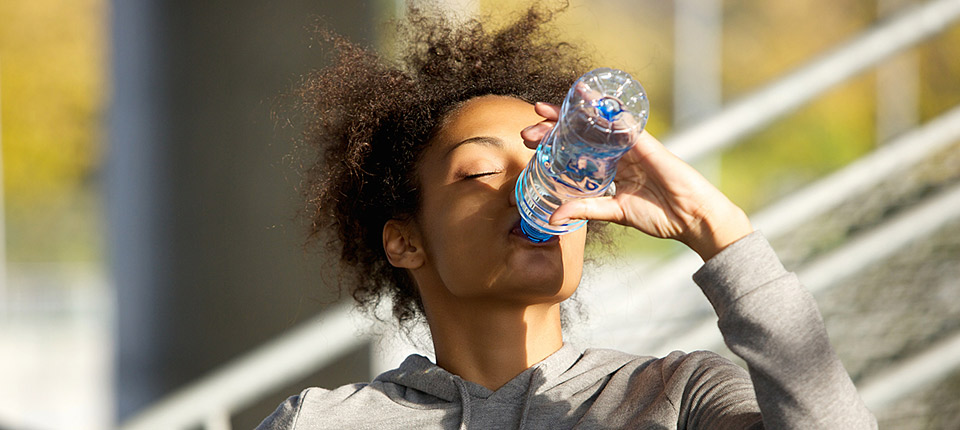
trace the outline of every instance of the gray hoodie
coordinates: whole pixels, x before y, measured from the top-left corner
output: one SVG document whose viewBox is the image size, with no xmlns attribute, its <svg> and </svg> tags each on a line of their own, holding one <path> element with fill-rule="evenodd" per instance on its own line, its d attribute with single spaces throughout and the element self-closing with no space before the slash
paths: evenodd
<svg viewBox="0 0 960 430">
<path fill-rule="evenodd" d="M 419 355 L 411 355 L 397 369 L 383 373 L 370 383 L 346 385 L 333 390 L 311 388 L 287 400 L 257 428 L 265 430 L 296 429 L 569 429 L 639 428 L 644 429 L 745 429 L 768 428 L 837 429 L 877 428 L 875 419 L 864 406 L 846 372 L 830 346 L 824 326 L 812 297 L 804 290 L 793 274 L 786 271 L 762 235 L 756 232 L 723 250 L 693 276 L 719 315 L 719 326 L 730 349 L 746 361 L 750 372 L 711 352 L 674 353 L 662 358 L 636 356 L 612 350 L 591 349 L 581 352 L 568 344 L 538 364 L 532 366 L 495 391 L 455 376 Z"/>
</svg>

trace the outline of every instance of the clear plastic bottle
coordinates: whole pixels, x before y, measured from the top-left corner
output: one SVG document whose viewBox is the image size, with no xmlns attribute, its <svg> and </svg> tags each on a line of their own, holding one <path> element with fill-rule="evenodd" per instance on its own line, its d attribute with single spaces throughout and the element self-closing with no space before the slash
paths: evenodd
<svg viewBox="0 0 960 430">
<path fill-rule="evenodd" d="M 572 199 L 600 196 L 607 192 L 613 181 L 618 160 L 634 143 L 647 122 L 649 103 L 643 87 L 626 72 L 608 68 L 598 68 L 583 75 L 574 83 L 563 103 L 557 125 L 541 140 L 534 156 L 519 177 L 515 188 L 516 200 L 521 216 L 521 229 L 532 242 L 544 242 L 553 236 L 568 233 L 583 226 L 586 221 L 580 220 L 556 226 L 549 224 L 549 217 L 562 203 Z"/>
</svg>

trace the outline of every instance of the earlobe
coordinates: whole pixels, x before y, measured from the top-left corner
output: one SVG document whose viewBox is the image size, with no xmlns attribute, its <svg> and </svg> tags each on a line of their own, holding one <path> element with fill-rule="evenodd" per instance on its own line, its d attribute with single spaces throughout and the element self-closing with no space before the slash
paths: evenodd
<svg viewBox="0 0 960 430">
<path fill-rule="evenodd" d="M 410 269 L 416 269 L 423 265 L 423 251 L 419 243 L 419 238 L 410 222 L 393 219 L 386 221 L 383 230 L 383 247 L 388 260 L 394 267 Z"/>
</svg>

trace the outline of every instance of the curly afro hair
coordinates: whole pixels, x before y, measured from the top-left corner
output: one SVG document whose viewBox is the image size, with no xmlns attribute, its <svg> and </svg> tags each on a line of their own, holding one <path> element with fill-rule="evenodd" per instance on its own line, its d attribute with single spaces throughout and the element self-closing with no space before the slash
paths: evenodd
<svg viewBox="0 0 960 430">
<path fill-rule="evenodd" d="M 485 95 L 512 96 L 531 103 L 541 101 L 560 104 L 570 85 L 586 70 L 588 62 L 570 44 L 554 42 L 545 26 L 555 12 L 533 7 L 515 22 L 491 31 L 478 20 L 454 23 L 441 16 L 410 7 L 397 32 L 403 43 L 396 61 L 389 61 L 372 50 L 350 42 L 340 36 L 320 30 L 322 37 L 335 53 L 334 65 L 306 76 L 296 94 L 299 101 L 299 112 L 305 119 L 304 142 L 317 150 L 317 158 L 307 167 L 304 186 L 310 220 L 309 240 L 326 244 L 340 256 L 340 286 L 349 291 L 360 306 L 370 311 L 386 296 L 393 300 L 393 314 L 403 328 L 424 315 L 415 284 L 407 272 L 389 265 L 382 247 L 382 228 L 389 219 L 406 219 L 415 216 L 420 202 L 417 168 L 420 158 L 445 116 L 469 99 Z"/>
</svg>

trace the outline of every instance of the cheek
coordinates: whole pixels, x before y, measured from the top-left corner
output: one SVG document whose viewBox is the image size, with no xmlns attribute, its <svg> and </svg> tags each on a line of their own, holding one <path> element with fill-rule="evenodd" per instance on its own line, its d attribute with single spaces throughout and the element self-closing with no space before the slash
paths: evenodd
<svg viewBox="0 0 960 430">
<path fill-rule="evenodd" d="M 579 284 L 582 274 L 584 255 L 586 232 L 586 228 L 582 228 L 576 231 L 560 237 L 560 245 L 562 249 L 562 258 L 564 270 L 564 288 L 574 288 Z"/>
<path fill-rule="evenodd" d="M 564 251 L 564 259 L 566 263 L 567 258 L 575 258 L 582 261 L 584 254 L 586 236 L 587 228 L 585 227 L 565 235 L 560 236 L 561 244 L 560 244 Z"/>
<path fill-rule="evenodd" d="M 491 265 L 494 253 L 489 251 L 497 246 L 492 240 L 492 225 L 484 210 L 484 205 L 472 199 L 462 197 L 453 199 L 433 198 L 424 199 L 421 215 L 425 249 L 427 256 L 442 281 L 452 290 L 471 289 L 470 284 L 476 282 L 482 283 Z"/>
<path fill-rule="evenodd" d="M 485 215 L 485 209 L 483 205 L 468 198 L 440 199 L 425 205 L 422 212 L 430 242 L 436 249 L 456 255 L 466 244 L 477 243 L 488 222 Z"/>
<path fill-rule="evenodd" d="M 423 216 L 429 220 L 427 227 L 431 232 L 431 238 L 435 246 L 441 247 L 460 257 L 470 258 L 469 250 L 483 247 L 500 246 L 497 230 L 505 228 L 504 224 L 503 211 L 508 205 L 508 198 L 492 187 L 474 184 L 473 186 L 448 186 L 435 189 L 424 199 Z M 469 253 L 465 255 L 460 252 L 465 251 Z"/>
</svg>

